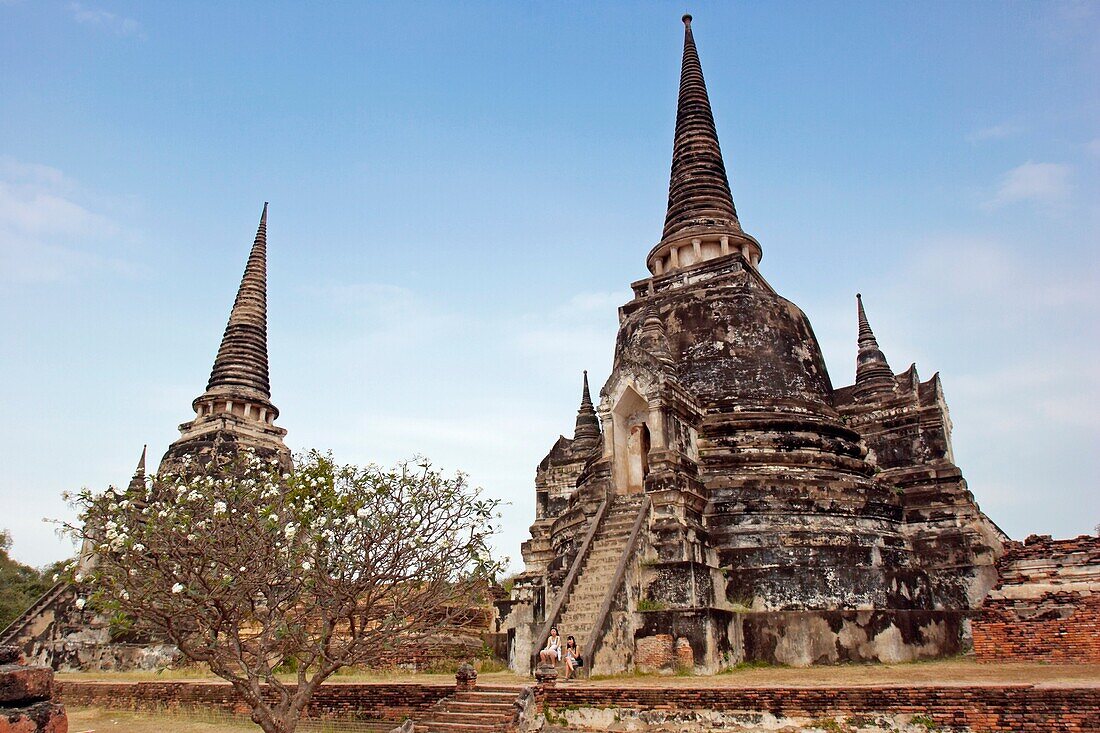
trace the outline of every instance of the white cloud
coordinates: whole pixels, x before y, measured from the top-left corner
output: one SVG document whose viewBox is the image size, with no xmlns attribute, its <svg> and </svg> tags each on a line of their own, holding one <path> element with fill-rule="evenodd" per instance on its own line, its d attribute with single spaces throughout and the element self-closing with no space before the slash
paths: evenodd
<svg viewBox="0 0 1100 733">
<path fill-rule="evenodd" d="M 69 4 L 68 8 L 74 21 L 81 24 L 106 30 L 120 37 L 134 36 L 139 37 L 144 37 L 140 23 L 132 18 L 120 16 L 100 8 L 86 7 L 80 3 L 74 2 Z"/>
<path fill-rule="evenodd" d="M 84 197 L 77 184 L 57 169 L 41 164 L 20 162 L 4 156 L 0 161 L 0 280 L 19 282 L 46 282 L 64 280 L 80 273 L 104 269 L 133 275 L 133 265 L 104 251 L 123 236 L 120 227 L 109 216 L 91 209 L 80 200 Z"/>
<path fill-rule="evenodd" d="M 987 205 L 991 208 L 999 208 L 1013 203 L 1030 202 L 1046 207 L 1054 207 L 1067 203 L 1071 190 L 1070 180 L 1072 169 L 1068 165 L 1052 163 L 1035 163 L 1030 161 L 1011 170 L 1003 176 L 999 187 L 994 197 Z"/>
<path fill-rule="evenodd" d="M 978 129 L 970 133 L 967 138 L 971 142 L 976 142 L 1005 139 L 1019 134 L 1022 130 L 1021 126 L 1011 123 L 1002 123 L 995 125 Z"/>
</svg>

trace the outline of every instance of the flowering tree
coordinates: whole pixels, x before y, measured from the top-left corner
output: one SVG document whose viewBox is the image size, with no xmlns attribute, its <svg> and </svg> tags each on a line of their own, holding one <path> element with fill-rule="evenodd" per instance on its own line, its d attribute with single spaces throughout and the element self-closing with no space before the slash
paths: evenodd
<svg viewBox="0 0 1100 733">
<path fill-rule="evenodd" d="M 481 498 L 461 474 L 446 478 L 427 463 L 403 463 L 390 470 L 336 465 L 330 457 L 314 451 L 300 457 L 287 473 L 277 460 L 242 451 L 203 462 L 185 460 L 179 471 L 153 476 L 124 490 L 112 489 L 97 495 L 85 490 L 74 499 L 82 524 L 67 525 L 68 532 L 93 544 L 96 557 L 74 579 L 84 587 L 88 605 L 138 630 L 171 640 L 188 659 L 208 665 L 212 672 L 228 681 L 253 710 L 251 718 L 267 733 L 291 733 L 318 685 L 343 666 L 376 664 L 471 607 L 502 567 L 491 556 L 488 543 L 499 502 Z M 281 681 L 275 670 L 294 668 L 294 682 Z"/>
</svg>

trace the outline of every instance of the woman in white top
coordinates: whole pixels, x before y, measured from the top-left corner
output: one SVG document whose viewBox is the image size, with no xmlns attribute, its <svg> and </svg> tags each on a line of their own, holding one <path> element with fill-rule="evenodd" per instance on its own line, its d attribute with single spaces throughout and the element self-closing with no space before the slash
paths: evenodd
<svg viewBox="0 0 1100 733">
<path fill-rule="evenodd" d="M 545 646 L 539 653 L 540 661 L 545 664 L 556 665 L 561 657 L 561 641 L 557 627 L 552 627 Z"/>
</svg>

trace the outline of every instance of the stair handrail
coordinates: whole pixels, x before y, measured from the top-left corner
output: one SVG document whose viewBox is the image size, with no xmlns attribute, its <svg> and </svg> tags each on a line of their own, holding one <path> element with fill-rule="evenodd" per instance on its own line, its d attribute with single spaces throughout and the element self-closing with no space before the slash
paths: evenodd
<svg viewBox="0 0 1100 733">
<path fill-rule="evenodd" d="M 0 633 L 0 642 L 6 642 L 18 632 L 27 626 L 33 617 L 31 612 L 36 612 L 44 605 L 53 600 L 59 591 L 68 585 L 68 581 L 62 580 L 57 582 L 38 597 L 20 614 L 7 625 Z"/>
<path fill-rule="evenodd" d="M 651 505 L 651 500 L 649 496 L 645 495 L 637 514 L 628 539 L 618 562 L 615 573 L 591 628 L 591 636 L 585 643 L 583 655 L 584 663 L 591 674 L 595 652 L 602 637 L 603 628 L 610 613 L 611 607 L 624 581 L 625 575 L 636 547 L 644 521 Z"/>
<path fill-rule="evenodd" d="M 604 499 L 596 513 L 560 590 L 545 620 L 543 628 L 532 650 L 532 660 L 533 666 L 537 666 L 538 654 L 543 648 L 546 643 L 552 628 L 556 625 L 565 601 L 572 589 L 588 554 L 596 533 L 611 503 L 609 499 Z"/>
</svg>

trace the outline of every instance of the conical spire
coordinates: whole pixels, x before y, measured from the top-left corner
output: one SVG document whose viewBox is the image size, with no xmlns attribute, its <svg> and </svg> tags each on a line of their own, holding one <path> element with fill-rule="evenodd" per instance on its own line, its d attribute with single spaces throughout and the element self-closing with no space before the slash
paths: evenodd
<svg viewBox="0 0 1100 733">
<path fill-rule="evenodd" d="M 740 230 L 716 131 L 713 115 L 691 27 L 691 15 L 684 15 L 685 32 L 682 65 L 668 203 L 663 238 L 667 240 L 682 230 L 701 224 L 721 224 L 734 231 Z"/>
<path fill-rule="evenodd" d="M 574 443 L 580 447 L 588 445 L 595 445 L 599 440 L 601 434 L 599 420 L 591 400 L 587 373 L 586 369 L 583 374 L 583 387 L 581 404 L 577 415 L 574 439 Z"/>
<path fill-rule="evenodd" d="M 266 232 L 268 204 L 265 202 L 254 242 L 207 386 L 207 391 L 256 393 L 269 400 L 270 393 L 267 339 L 266 296 Z"/>
<path fill-rule="evenodd" d="M 146 471 L 146 467 L 147 445 L 143 445 L 143 449 L 138 463 L 135 470 L 134 477 L 144 477 Z"/>
<path fill-rule="evenodd" d="M 130 483 L 130 488 L 140 487 L 144 485 L 146 470 L 146 465 L 147 445 L 143 445 L 143 449 Z"/>
<path fill-rule="evenodd" d="M 857 292 L 858 332 L 858 349 L 855 388 L 855 393 L 861 396 L 893 391 L 895 384 L 894 375 L 872 331 L 863 306 L 861 295 Z"/>
</svg>

